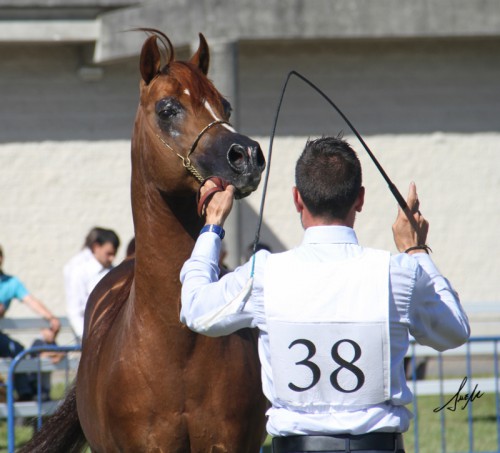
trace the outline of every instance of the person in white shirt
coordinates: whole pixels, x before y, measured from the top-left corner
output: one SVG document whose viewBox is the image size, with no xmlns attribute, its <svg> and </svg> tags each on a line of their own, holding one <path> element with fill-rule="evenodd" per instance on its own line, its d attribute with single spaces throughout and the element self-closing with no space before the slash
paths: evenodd
<svg viewBox="0 0 500 453">
<path fill-rule="evenodd" d="M 95 227 L 88 233 L 83 249 L 76 255 L 68 261 L 64 268 L 64 279 L 68 319 L 77 338 L 81 343 L 84 327 L 84 317 L 85 309 L 89 295 L 97 284 L 110 270 L 118 249 L 120 242 L 116 233 L 109 229 Z"/>
<path fill-rule="evenodd" d="M 271 405 L 268 414 L 267 430 L 273 437 L 273 451 L 277 453 L 367 451 L 372 452 L 404 452 L 402 433 L 408 430 L 412 413 L 404 406 L 412 401 L 412 394 L 406 382 L 403 361 L 408 348 L 410 334 L 419 342 L 441 351 L 464 344 L 470 334 L 468 319 L 451 284 L 439 272 L 428 254 L 431 249 L 425 244 L 429 225 L 420 212 L 415 183 L 410 184 L 407 210 L 399 210 L 393 229 L 395 244 L 401 253 L 391 256 L 389 252 L 360 247 L 353 228 L 356 214 L 362 210 L 365 195 L 360 162 L 349 144 L 340 138 L 324 137 L 307 143 L 296 165 L 296 185 L 293 189 L 293 199 L 305 232 L 302 245 L 283 253 L 257 252 L 251 260 L 220 279 L 217 262 L 224 222 L 232 207 L 234 187 L 230 186 L 213 196 L 206 208 L 206 224 L 198 238 L 191 256 L 181 270 L 182 294 L 181 321 L 194 331 L 211 336 L 224 335 L 246 327 L 258 327 L 263 390 Z M 209 180 L 202 193 L 213 185 Z"/>
</svg>

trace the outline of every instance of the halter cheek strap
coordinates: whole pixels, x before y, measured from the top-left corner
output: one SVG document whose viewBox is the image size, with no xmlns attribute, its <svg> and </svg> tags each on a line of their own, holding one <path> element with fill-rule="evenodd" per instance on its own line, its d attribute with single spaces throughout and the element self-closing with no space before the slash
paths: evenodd
<svg viewBox="0 0 500 453">
<path fill-rule="evenodd" d="M 214 121 L 210 123 L 204 128 L 203 128 L 194 141 L 187 155 L 188 158 L 191 154 L 192 154 L 196 147 L 203 134 L 216 125 L 221 124 L 226 124 L 230 126 L 231 126 L 229 122 L 224 120 L 214 120 Z"/>
<path fill-rule="evenodd" d="M 207 131 L 216 125 L 221 124 L 225 124 L 230 125 L 230 123 L 224 120 L 215 120 L 203 128 L 194 140 L 186 157 L 185 157 L 178 153 L 158 134 L 155 134 L 162 143 L 179 157 L 182 161 L 182 165 L 202 184 L 203 184 L 205 180 L 198 170 L 192 164 L 189 156 L 193 153 L 201 138 Z"/>
</svg>

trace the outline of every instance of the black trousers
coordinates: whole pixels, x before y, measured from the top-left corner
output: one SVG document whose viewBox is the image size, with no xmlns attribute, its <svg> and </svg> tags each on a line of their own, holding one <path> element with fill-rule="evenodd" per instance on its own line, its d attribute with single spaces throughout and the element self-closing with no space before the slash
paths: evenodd
<svg viewBox="0 0 500 453">
<path fill-rule="evenodd" d="M 370 433 L 362 435 L 325 435 L 291 436 L 277 437 L 273 438 L 273 453 L 348 453 L 352 452 L 363 453 L 404 453 L 404 448 L 402 435 L 398 433 Z"/>
</svg>

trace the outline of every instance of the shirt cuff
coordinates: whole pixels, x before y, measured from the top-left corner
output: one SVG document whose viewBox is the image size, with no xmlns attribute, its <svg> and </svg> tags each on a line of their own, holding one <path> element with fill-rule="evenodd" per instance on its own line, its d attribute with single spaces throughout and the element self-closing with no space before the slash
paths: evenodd
<svg viewBox="0 0 500 453">
<path fill-rule="evenodd" d="M 191 256 L 193 257 L 200 256 L 206 257 L 210 260 L 218 263 L 220 254 L 221 240 L 217 233 L 211 232 L 207 232 L 200 235 L 197 240 Z"/>
<path fill-rule="evenodd" d="M 415 253 L 410 256 L 416 259 L 418 263 L 430 277 L 436 276 L 437 275 L 441 275 L 435 264 L 433 262 L 431 258 L 427 253 L 423 252 L 424 253 Z"/>
</svg>

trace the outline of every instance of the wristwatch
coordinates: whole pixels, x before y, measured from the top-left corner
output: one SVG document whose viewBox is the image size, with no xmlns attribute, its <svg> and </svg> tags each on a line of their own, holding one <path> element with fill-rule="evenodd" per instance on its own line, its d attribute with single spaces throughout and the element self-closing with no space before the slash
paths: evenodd
<svg viewBox="0 0 500 453">
<path fill-rule="evenodd" d="M 225 235 L 225 231 L 221 226 L 213 224 L 210 224 L 206 225 L 201 229 L 200 234 L 208 232 L 213 232 L 217 234 L 220 238 L 221 240 L 223 239 Z"/>
</svg>

